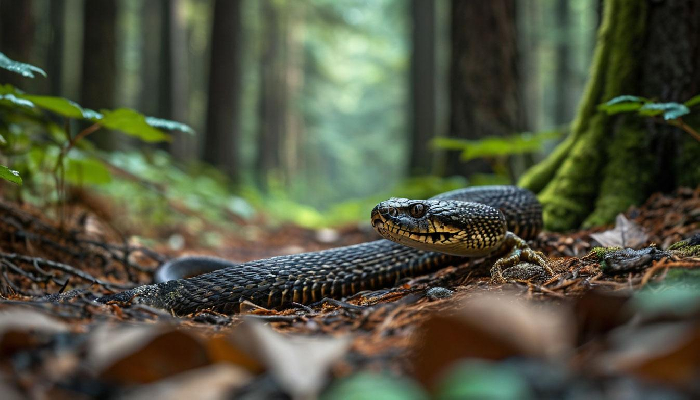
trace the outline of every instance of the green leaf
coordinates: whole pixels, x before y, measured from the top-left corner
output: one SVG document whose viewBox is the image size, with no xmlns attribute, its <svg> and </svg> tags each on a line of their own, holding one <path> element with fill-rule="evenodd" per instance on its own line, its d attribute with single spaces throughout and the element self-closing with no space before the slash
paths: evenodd
<svg viewBox="0 0 700 400">
<path fill-rule="evenodd" d="M 670 120 L 675 119 L 690 113 L 689 108 L 685 105 L 673 102 L 667 103 L 649 103 L 640 108 L 639 115 L 646 116 L 654 116 L 663 114 L 664 120 Z"/>
<path fill-rule="evenodd" d="M 42 69 L 32 65 L 12 60 L 2 53 L 0 53 L 0 68 L 2 68 L 19 74 L 25 77 L 31 78 L 35 77 L 34 73 L 38 73 L 46 77 L 46 73 Z"/>
<path fill-rule="evenodd" d="M 649 99 L 643 97 L 631 95 L 622 95 L 615 97 L 604 104 L 610 106 L 621 103 L 634 102 L 647 102 L 648 100 Z"/>
<path fill-rule="evenodd" d="M 469 140 L 449 138 L 438 138 L 433 140 L 433 145 L 439 148 L 450 150 L 462 150 L 460 158 L 465 161 L 477 158 L 504 156 L 536 152 L 540 150 L 545 141 L 559 137 L 561 133 L 554 131 L 531 133 L 525 133 L 509 136 L 511 137 L 488 137 L 478 140 Z"/>
<path fill-rule="evenodd" d="M 1 178 L 14 183 L 20 185 L 22 184 L 22 180 L 18 171 L 13 170 L 8 168 L 8 167 L 0 165 L 0 178 Z"/>
<path fill-rule="evenodd" d="M 638 110 L 645 103 L 649 101 L 649 100 L 643 97 L 630 95 L 622 95 L 616 97 L 605 103 L 598 106 L 598 110 L 604 111 L 611 115 L 624 112 Z"/>
<path fill-rule="evenodd" d="M 103 184 L 111 182 L 111 176 L 109 170 L 101 160 L 94 158 L 88 158 L 76 157 L 67 159 L 65 171 L 65 179 L 70 182 L 76 184 Z"/>
<path fill-rule="evenodd" d="M 440 399 L 526 399 L 535 398 L 526 380 L 515 370 L 506 366 L 474 360 L 461 362 L 449 370 L 437 387 L 435 398 Z"/>
<path fill-rule="evenodd" d="M 191 134 L 195 133 L 193 129 L 186 124 L 175 121 L 153 117 L 146 117 L 146 121 L 150 126 L 161 129 L 170 130 L 175 130 Z"/>
<path fill-rule="evenodd" d="M 322 400 L 329 400 L 374 399 L 397 400 L 419 400 L 428 399 L 428 395 L 423 390 L 416 382 L 403 378 L 389 376 L 385 374 L 372 374 L 367 372 L 363 372 L 341 380 L 333 384 L 321 397 Z"/>
<path fill-rule="evenodd" d="M 82 110 L 84 118 L 96 122 L 104 117 L 102 114 L 94 110 L 87 108 L 83 108 Z"/>
<path fill-rule="evenodd" d="M 32 109 L 36 106 L 30 101 L 22 98 L 20 98 L 13 94 L 0 94 L 0 103 L 6 103 L 10 105 L 25 108 Z"/>
<path fill-rule="evenodd" d="M 61 97 L 50 96 L 28 95 L 24 94 L 20 97 L 31 102 L 35 105 L 44 109 L 69 118 L 77 118 L 75 119 L 85 118 L 82 108 L 74 102 Z"/>
<path fill-rule="evenodd" d="M 696 95 L 687 101 L 683 103 L 686 107 L 690 107 L 689 108 L 694 106 L 700 104 L 700 95 Z"/>
<path fill-rule="evenodd" d="M 165 133 L 151 126 L 146 122 L 146 118 L 141 114 L 131 109 L 122 108 L 114 110 L 102 110 L 102 119 L 97 119 L 105 128 L 118 130 L 147 142 L 152 142 L 169 141 L 170 137 Z"/>
</svg>

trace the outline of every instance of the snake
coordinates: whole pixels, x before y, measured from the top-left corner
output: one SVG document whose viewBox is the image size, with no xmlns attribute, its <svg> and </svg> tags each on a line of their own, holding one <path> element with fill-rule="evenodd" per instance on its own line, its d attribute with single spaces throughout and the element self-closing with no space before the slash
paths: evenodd
<svg viewBox="0 0 700 400">
<path fill-rule="evenodd" d="M 551 273 L 544 258 L 529 249 L 525 240 L 534 238 L 542 229 L 542 208 L 535 195 L 526 189 L 506 185 L 469 187 L 442 193 L 425 200 L 394 198 L 379 203 L 371 212 L 371 224 L 383 239 L 320 251 L 286 255 L 239 263 L 213 257 L 195 256 L 177 258 L 164 264 L 156 275 L 163 281 L 100 297 L 99 302 L 138 303 L 167 310 L 176 315 L 185 315 L 203 311 L 212 311 L 227 314 L 237 313 L 244 302 L 267 308 L 285 307 L 292 303 L 311 304 L 327 298 L 341 299 L 363 291 L 376 290 L 393 286 L 403 278 L 424 275 L 450 265 L 460 265 L 466 258 L 503 254 L 491 270 L 493 280 L 502 281 L 501 268 L 523 259 L 540 265 Z"/>
</svg>

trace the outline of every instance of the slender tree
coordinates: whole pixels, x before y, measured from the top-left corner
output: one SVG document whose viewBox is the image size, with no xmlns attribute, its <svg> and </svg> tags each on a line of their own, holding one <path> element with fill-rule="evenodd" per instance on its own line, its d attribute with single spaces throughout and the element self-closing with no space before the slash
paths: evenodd
<svg viewBox="0 0 700 400">
<path fill-rule="evenodd" d="M 448 135 L 455 138 L 476 139 L 488 136 L 502 136 L 522 130 L 523 116 L 519 99 L 518 60 L 515 0 L 468 1 L 452 0 L 451 23 L 450 122 Z M 459 174 L 467 176 L 473 172 L 486 171 L 490 169 L 483 161 L 461 162 L 458 152 L 449 152 L 447 156 L 446 174 Z"/>
<path fill-rule="evenodd" d="M 410 77 L 411 97 L 411 107 L 410 118 L 412 118 L 409 167 L 411 175 L 424 175 L 432 172 L 433 162 L 433 155 L 429 143 L 435 134 L 437 114 L 436 97 L 436 5 L 434 1 L 412 0 L 410 5 L 412 26 L 411 35 L 412 48 Z"/>
<path fill-rule="evenodd" d="M 32 14 L 32 0 L 23 1 L 5 0 L 0 0 L 0 52 L 13 59 L 23 62 L 32 62 L 30 60 L 33 43 L 35 23 Z M 2 83 L 8 83 L 21 88 L 26 88 L 27 81 L 19 75 L 4 70 L 0 70 L 0 77 Z"/>
<path fill-rule="evenodd" d="M 240 50 L 241 30 L 241 0 L 216 0 L 214 4 L 214 15 L 208 97 L 207 126 L 204 144 L 204 160 L 224 170 L 231 178 L 236 179 L 238 174 L 238 144 L 241 82 Z"/>
<path fill-rule="evenodd" d="M 113 108 L 115 104 L 116 88 L 116 68 L 117 4 L 116 0 L 90 0 L 84 2 L 84 17 L 81 102 L 84 106 L 99 110 L 103 108 Z M 114 149 L 117 143 L 113 135 L 102 134 L 93 136 L 94 141 L 101 147 L 105 149 Z"/>
<path fill-rule="evenodd" d="M 520 184 L 538 193 L 544 207 L 545 222 L 550 229 L 565 230 L 583 225 L 595 225 L 611 221 L 617 213 L 643 201 L 652 191 L 673 189 L 678 185 L 697 186 L 700 182 L 700 170 L 696 161 L 700 158 L 700 144 L 687 133 L 662 122 L 626 114 L 610 116 L 598 109 L 598 105 L 622 94 L 640 95 L 664 102 L 682 102 L 700 92 L 700 8 L 695 0 L 669 0 L 661 2 L 651 2 L 644 0 L 606 0 L 589 80 L 568 138 L 545 160 L 531 169 L 520 179 Z M 683 119 L 688 124 L 698 127 L 698 117 Z"/>
<path fill-rule="evenodd" d="M 261 3 L 262 28 L 263 32 L 262 37 L 260 67 L 260 88 L 258 109 L 259 117 L 259 131 L 257 144 L 256 170 L 258 183 L 262 188 L 266 187 L 268 178 L 274 173 L 279 173 L 283 165 L 281 150 L 286 127 L 287 88 L 285 76 L 285 70 L 284 39 L 282 34 L 285 30 L 284 21 L 278 8 L 287 5 L 266 0 Z"/>
</svg>

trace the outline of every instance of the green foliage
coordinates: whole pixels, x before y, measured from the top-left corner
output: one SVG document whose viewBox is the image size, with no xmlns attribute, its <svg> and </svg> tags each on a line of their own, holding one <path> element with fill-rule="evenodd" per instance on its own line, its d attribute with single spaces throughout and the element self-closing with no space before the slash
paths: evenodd
<svg viewBox="0 0 700 400">
<path fill-rule="evenodd" d="M 170 141 L 170 136 L 148 124 L 145 116 L 133 110 L 124 108 L 120 108 L 113 111 L 107 110 L 101 110 L 102 118 L 95 119 L 96 122 L 107 128 L 121 131 L 127 134 L 138 138 L 146 142 L 155 142 Z"/>
<path fill-rule="evenodd" d="M 29 78 L 33 78 L 35 77 L 34 73 L 38 73 L 46 77 L 46 73 L 42 69 L 32 65 L 12 60 L 2 53 L 0 53 L 0 68 L 2 68 Z"/>
<path fill-rule="evenodd" d="M 134 110 L 124 108 L 109 110 L 94 111 L 62 97 L 27 94 L 11 85 L 0 85 L 0 146 L 4 155 L 16 163 L 17 168 L 41 180 L 42 174 L 48 173 L 52 175 L 56 184 L 57 193 L 63 193 L 62 186 L 64 181 L 75 184 L 105 184 L 111 182 L 110 171 L 91 144 L 85 141 L 85 137 L 103 128 L 119 131 L 147 142 L 167 141 L 171 138 L 163 130 L 178 130 L 191 133 L 192 129 L 182 123 L 144 116 Z M 31 65 L 13 61 L 0 52 L 0 67 L 19 73 L 27 77 L 34 77 L 34 73 L 46 74 L 40 69 Z M 0 178 L 19 184 L 23 183 L 19 172 L 3 166 L 0 170 Z M 75 134 L 71 132 L 69 120 L 90 122 L 90 126 Z M 64 119 L 63 127 L 56 122 L 59 117 Z"/>
<path fill-rule="evenodd" d="M 0 165 L 0 178 L 2 178 L 6 180 L 17 184 L 20 185 L 22 184 L 22 180 L 20 176 L 18 171 L 12 170 L 8 168 L 5 166 Z"/>
<path fill-rule="evenodd" d="M 93 157 L 78 158 L 72 157 L 67 159 L 65 170 L 65 178 L 68 182 L 76 184 L 103 184 L 108 183 L 112 180 L 108 169 L 102 161 Z"/>
<path fill-rule="evenodd" d="M 393 377 L 383 374 L 359 373 L 334 383 L 324 394 L 321 399 L 355 400 L 370 399 L 401 400 L 420 400 L 429 398 L 427 394 L 417 383 L 406 378 Z"/>
<path fill-rule="evenodd" d="M 546 141 L 561 137 L 561 132 L 555 131 L 545 132 L 531 133 L 527 132 L 513 135 L 508 137 L 488 137 L 477 140 L 468 140 L 443 137 L 434 139 L 431 144 L 438 148 L 461 151 L 460 159 L 464 161 L 479 158 L 499 157 L 520 154 L 533 153 L 541 150 Z"/>
<path fill-rule="evenodd" d="M 514 369 L 506 366 L 471 360 L 460 363 L 452 368 L 440 383 L 435 398 L 440 399 L 489 399 L 493 400 L 526 399 L 534 398 L 527 381 Z"/>
<path fill-rule="evenodd" d="M 605 103 L 598 106 L 599 109 L 610 115 L 635 111 L 641 116 L 651 117 L 662 115 L 665 120 L 674 120 L 690 113 L 690 108 L 700 103 L 700 96 L 695 96 L 683 104 L 673 102 L 659 103 L 643 97 L 628 95 L 623 95 L 616 97 Z"/>
</svg>

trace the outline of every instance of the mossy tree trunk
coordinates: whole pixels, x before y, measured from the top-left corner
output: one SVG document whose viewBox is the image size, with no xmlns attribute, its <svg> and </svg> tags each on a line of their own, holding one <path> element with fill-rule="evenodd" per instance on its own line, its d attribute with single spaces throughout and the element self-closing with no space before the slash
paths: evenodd
<svg viewBox="0 0 700 400">
<path fill-rule="evenodd" d="M 568 137 L 548 158 L 528 171 L 521 179 L 519 184 L 536 192 L 544 207 L 545 224 L 549 229 L 564 230 L 607 223 L 631 205 L 639 204 L 653 191 L 670 190 L 680 185 L 700 185 L 700 144 L 688 134 L 661 122 L 632 115 L 609 116 L 596 106 L 620 95 L 629 94 L 653 98 L 663 102 L 682 102 L 700 92 L 700 8 L 694 0 L 668 0 L 659 2 L 646 0 L 608 0 L 604 2 L 603 18 L 599 31 L 589 81 Z M 686 123 L 697 126 L 698 120 L 685 119 Z"/>
</svg>

